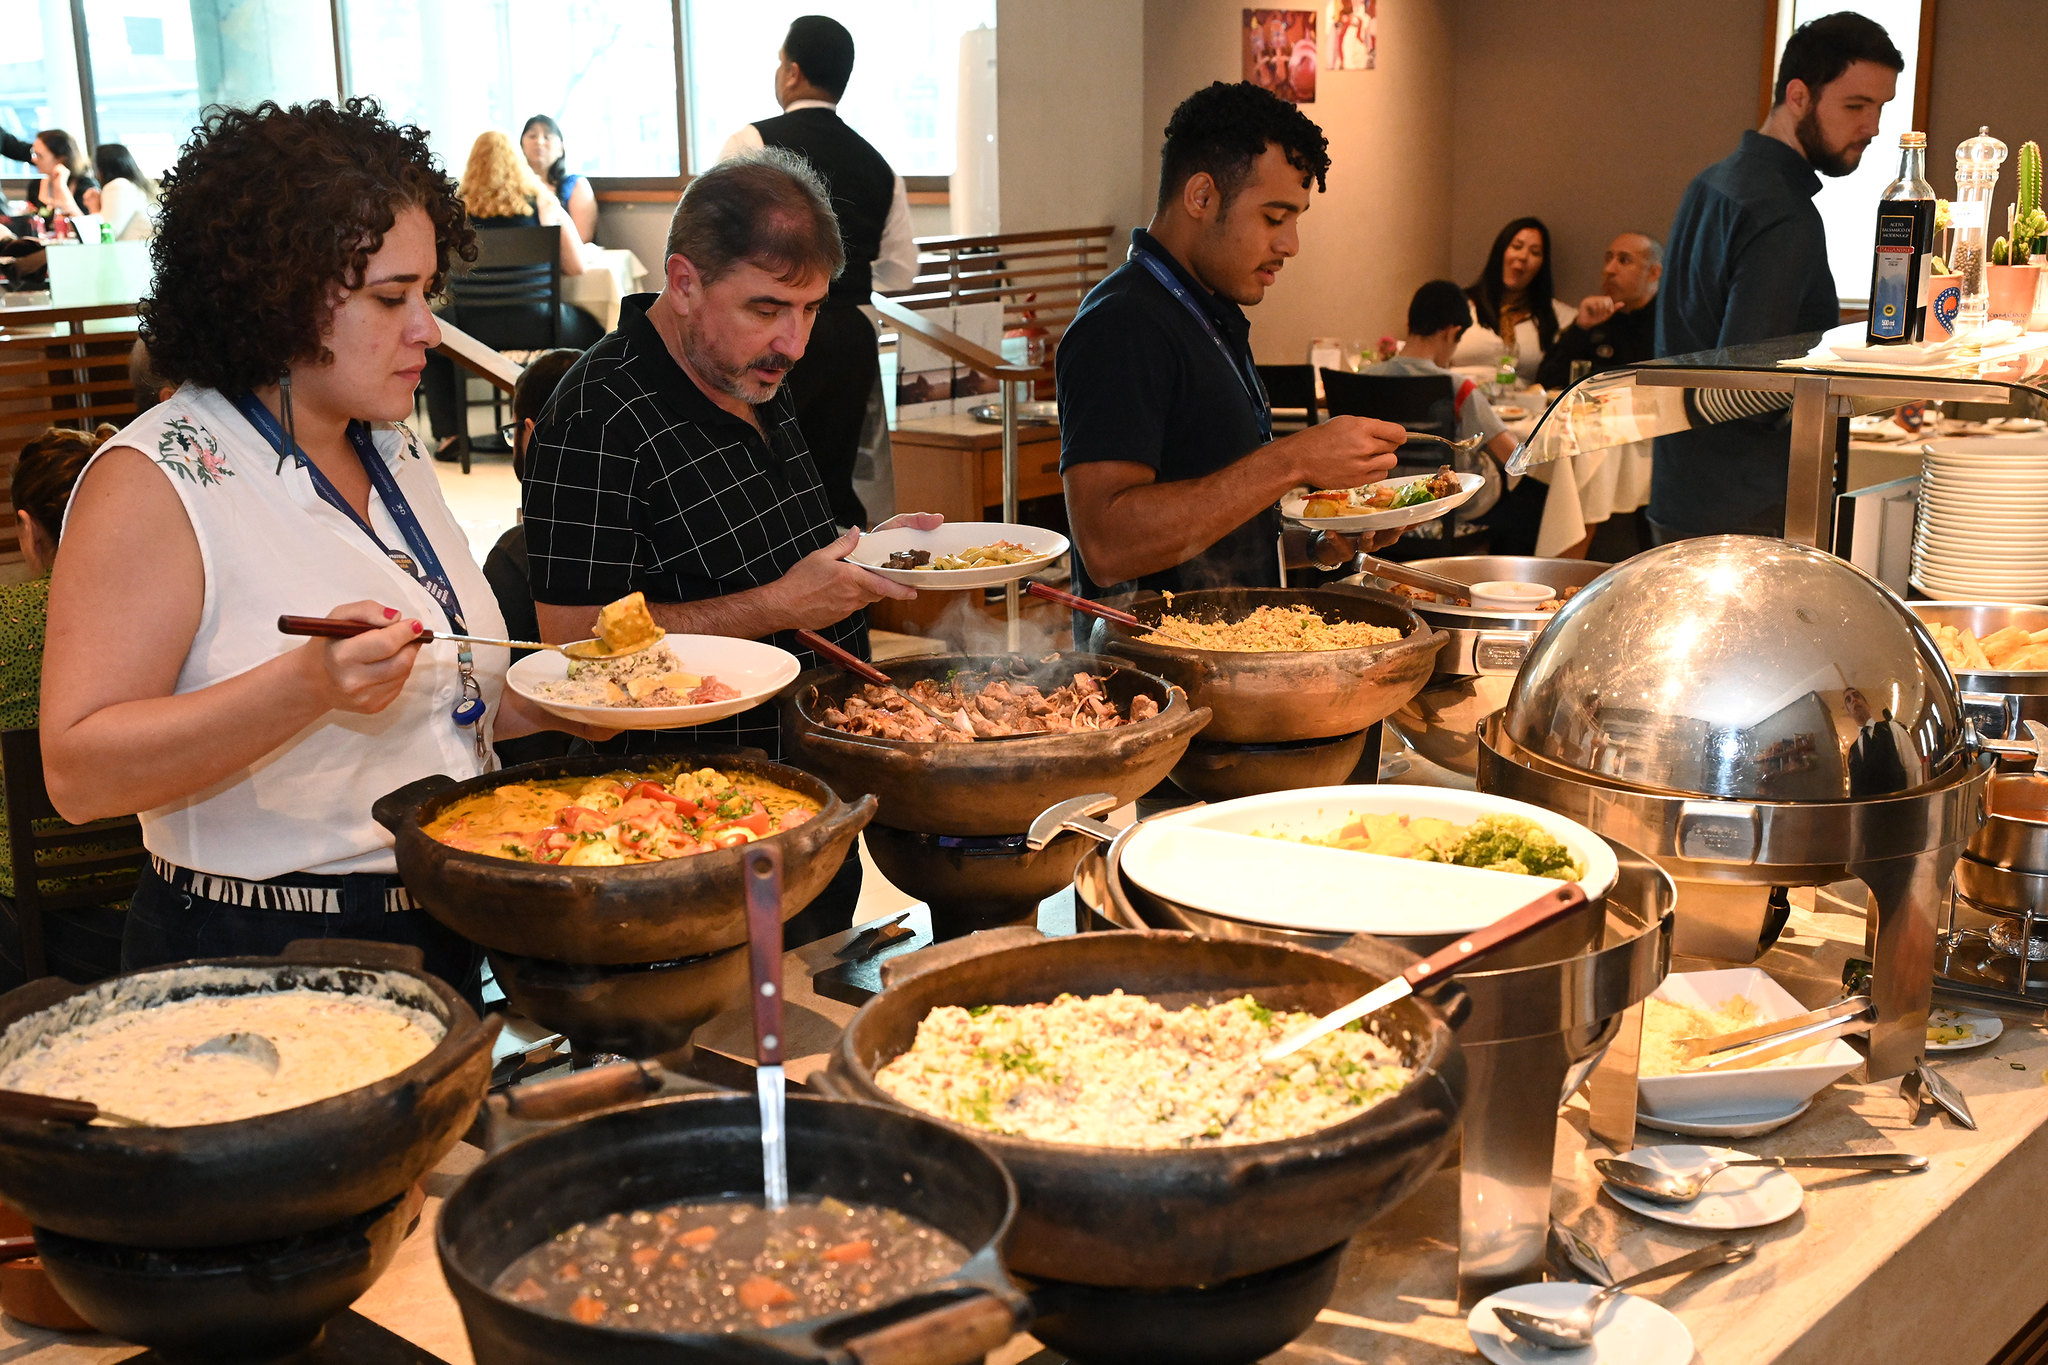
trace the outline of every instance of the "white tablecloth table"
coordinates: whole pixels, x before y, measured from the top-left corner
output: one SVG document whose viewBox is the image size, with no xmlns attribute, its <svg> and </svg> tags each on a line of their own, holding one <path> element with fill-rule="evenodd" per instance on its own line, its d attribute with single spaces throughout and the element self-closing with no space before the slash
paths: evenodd
<svg viewBox="0 0 2048 1365">
<path fill-rule="evenodd" d="M 1534 554 L 1550 558 L 1584 540 L 1594 526 L 1616 515 L 1632 512 L 1649 501 L 1652 461 L 1651 443 L 1646 441 L 1560 459 L 1533 468 L 1528 475 L 1549 487 Z M 1496 406 L 1522 406 L 1530 416 L 1504 423 L 1519 443 L 1527 438 L 1548 404 L 1545 394 L 1539 389 L 1516 392 L 1496 401 Z"/>
<path fill-rule="evenodd" d="M 646 270 L 633 251 L 585 244 L 583 251 L 585 271 L 580 275 L 562 277 L 564 301 L 583 308 L 597 318 L 608 333 L 617 327 L 622 297 L 638 291 Z"/>
</svg>

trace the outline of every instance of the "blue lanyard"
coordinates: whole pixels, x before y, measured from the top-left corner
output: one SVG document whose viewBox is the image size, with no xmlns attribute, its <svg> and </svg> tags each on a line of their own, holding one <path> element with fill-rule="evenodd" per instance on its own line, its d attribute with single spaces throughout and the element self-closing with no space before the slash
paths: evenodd
<svg viewBox="0 0 2048 1365">
<path fill-rule="evenodd" d="M 1135 244 L 1129 249 L 1129 258 L 1142 266 L 1193 316 L 1230 366 L 1251 403 L 1264 443 L 1274 439 L 1270 400 L 1254 367 L 1248 369 L 1247 362 L 1234 354 L 1221 335 L 1211 317 L 1169 267 L 1150 252 Z"/>
<path fill-rule="evenodd" d="M 386 463 L 376 450 L 364 423 L 351 421 L 346 428 L 349 440 L 378 494 L 410 549 L 410 555 L 392 550 L 294 441 L 287 452 L 288 437 L 268 410 L 249 393 L 230 397 L 235 406 L 281 456 L 288 453 L 308 474 L 318 495 L 349 518 L 385 555 L 422 585 L 444 612 L 454 633 L 467 634 L 463 613 L 457 594 L 436 552 Z"/>
<path fill-rule="evenodd" d="M 367 425 L 351 420 L 346 429 L 352 447 L 410 550 L 410 555 L 392 550 L 305 453 L 252 394 L 227 395 L 240 412 L 282 458 L 288 454 L 307 472 L 318 495 L 349 518 L 385 556 L 416 580 L 440 606 L 455 634 L 468 634 L 458 596 L 432 544 L 393 475 L 372 442 Z M 457 726 L 475 726 L 487 712 L 475 677 L 473 654 L 468 643 L 459 643 L 457 659 L 463 694 L 450 713 Z M 475 731 L 479 763 L 488 768 L 488 754 L 481 727 Z"/>
</svg>

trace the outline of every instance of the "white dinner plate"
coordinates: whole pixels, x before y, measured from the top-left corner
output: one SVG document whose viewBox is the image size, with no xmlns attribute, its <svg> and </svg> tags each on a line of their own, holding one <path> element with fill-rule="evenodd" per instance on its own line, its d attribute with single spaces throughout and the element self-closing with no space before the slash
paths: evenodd
<svg viewBox="0 0 2048 1365">
<path fill-rule="evenodd" d="M 1768 1226 L 1790 1217 L 1802 1207 L 1804 1191 L 1798 1180 L 1784 1170 L 1761 1167 L 1737 1167 L 1719 1174 L 1701 1195 L 1686 1204 L 1658 1204 L 1603 1182 L 1603 1190 L 1618 1204 L 1645 1217 L 1683 1227 L 1719 1231 Z M 1637 1148 L 1626 1154 L 1626 1160 L 1668 1173 L 1688 1174 L 1701 1170 L 1708 1161 L 1748 1158 L 1754 1154 L 1724 1147 L 1676 1144 Z"/>
<path fill-rule="evenodd" d="M 535 690 L 536 684 L 564 679 L 569 661 L 557 651 L 538 651 L 511 665 L 506 683 L 521 696 L 556 715 L 598 727 L 620 730 L 657 730 L 696 726 L 737 714 L 775 695 L 797 677 L 802 668 L 794 655 L 770 644 L 731 637 L 670 633 L 664 640 L 683 671 L 710 677 L 739 690 L 739 697 L 698 705 L 644 708 L 576 705 L 548 699 Z"/>
<path fill-rule="evenodd" d="M 955 590 L 995 586 L 1018 580 L 1040 571 L 1070 548 L 1067 538 L 1046 528 L 1017 524 L 982 522 L 947 522 L 930 531 L 900 528 L 866 534 L 847 559 L 885 578 L 920 589 Z M 989 545 L 999 541 L 1010 541 L 1032 551 L 1032 558 L 1012 564 L 960 570 L 894 569 L 884 567 L 888 556 L 900 550 L 924 549 L 936 556 L 956 553 L 972 547 Z"/>
<path fill-rule="evenodd" d="M 1930 1038 L 1926 1045 L 1928 1052 L 1939 1052 L 1966 1050 L 1987 1044 L 2002 1036 L 2003 1022 L 1998 1016 L 1986 1013 L 1948 1008 L 1937 1007 L 1930 1011 L 1929 1026 Z M 1971 1032 L 1966 1036 L 1952 1041 L 1934 1042 L 1931 1034 L 1937 1028 L 1966 1028 Z"/>
<path fill-rule="evenodd" d="M 1645 1126 L 1685 1136 L 1733 1138 L 1746 1138 L 1770 1132 L 1791 1123 L 1809 1110 L 1814 1101 L 1810 1098 L 1787 1110 L 1776 1114 L 1737 1115 L 1711 1120 L 1684 1120 L 1660 1117 L 1637 1111 L 1638 1126 Z"/>
<path fill-rule="evenodd" d="M 1553 1314 L 1572 1311 L 1584 1305 L 1598 1289 L 1590 1283 L 1548 1282 L 1520 1286 L 1483 1298 L 1468 1314 L 1467 1328 L 1480 1354 L 1496 1365 L 1687 1365 L 1694 1358 L 1694 1341 L 1685 1325 L 1671 1312 L 1648 1300 L 1625 1292 L 1603 1305 L 1596 1320 L 1592 1346 L 1575 1350 L 1560 1350 L 1537 1345 L 1509 1334 L 1492 1311 L 1496 1304 Z"/>
<path fill-rule="evenodd" d="M 1479 474 L 1459 473 L 1460 492 L 1412 506 L 1326 518 L 1308 518 L 1302 515 L 1308 500 L 1304 493 L 1291 494 L 1281 500 L 1280 509 L 1284 517 L 1306 527 L 1346 532 L 1395 529 L 1422 524 L 1445 515 L 1467 501 L 1485 482 Z M 1386 486 L 1397 487 L 1416 482 L 1425 482 L 1435 475 L 1418 475 L 1385 481 Z"/>
<path fill-rule="evenodd" d="M 1877 346 L 1857 345 L 1847 342 L 1832 342 L 1827 347 L 1837 358 L 1854 363 L 1871 363 L 1901 365 L 1922 365 L 1944 360 L 1961 344 L 1955 337 L 1926 343 L 1904 343 Z"/>
<path fill-rule="evenodd" d="M 1985 592 L 2001 595 L 2022 594 L 2029 596 L 2048 591 L 2048 581 L 2007 577 L 1987 572 L 1979 572 L 1968 566 L 1952 566 L 1922 560 L 1915 563 L 1912 571 L 1924 579 L 1928 586 L 1957 594 L 1956 600 L 1971 600 L 1970 593 Z"/>
</svg>

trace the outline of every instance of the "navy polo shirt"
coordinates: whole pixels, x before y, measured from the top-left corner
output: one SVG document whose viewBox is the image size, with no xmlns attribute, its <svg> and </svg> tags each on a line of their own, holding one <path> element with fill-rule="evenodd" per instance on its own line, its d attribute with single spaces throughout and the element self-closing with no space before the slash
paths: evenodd
<svg viewBox="0 0 2048 1365">
<path fill-rule="evenodd" d="M 1144 266 L 1129 260 L 1090 291 L 1058 346 L 1056 362 L 1062 472 L 1093 460 L 1147 464 L 1162 483 L 1205 476 L 1232 464 L 1263 445 L 1259 407 L 1247 390 L 1247 381 L 1199 322 Z M 1187 562 L 1126 584 L 1095 584 L 1075 554 L 1076 591 L 1094 599 L 1139 589 L 1178 591 L 1221 586 L 1279 586 L 1277 539 L 1281 521 L 1276 507 L 1267 507 Z M 1131 239 L 1166 264 L 1206 313 L 1231 353 L 1243 366 L 1250 366 L 1249 321 L 1237 304 L 1209 292 L 1142 228 Z"/>
<path fill-rule="evenodd" d="M 1689 185 L 1674 218 L 1657 306 L 1657 355 L 1672 356 L 1827 329 L 1839 321 L 1838 297 L 1830 269 L 1822 220 L 1813 200 L 1821 179 L 1801 153 L 1773 138 L 1747 130 L 1734 154 L 1701 172 Z M 1656 439 L 1650 518 L 1685 535 L 1741 532 L 1782 534 L 1789 458 L 1789 417 L 1779 412 L 1768 417 L 1719 423 Z"/>
</svg>

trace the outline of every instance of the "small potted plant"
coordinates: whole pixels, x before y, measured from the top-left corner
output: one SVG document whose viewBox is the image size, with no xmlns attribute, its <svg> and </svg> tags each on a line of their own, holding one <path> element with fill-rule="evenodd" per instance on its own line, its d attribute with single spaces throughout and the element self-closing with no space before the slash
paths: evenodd
<svg viewBox="0 0 2048 1365">
<path fill-rule="evenodd" d="M 2016 202 L 2009 212 L 2009 234 L 1994 242 L 1988 278 L 1989 315 L 1993 320 L 2012 321 L 2024 330 L 2031 325 L 2043 267 L 2030 262 L 2036 248 L 2048 234 L 2048 217 L 2042 211 L 2042 172 L 2040 148 L 2030 140 L 2018 150 Z"/>
</svg>

